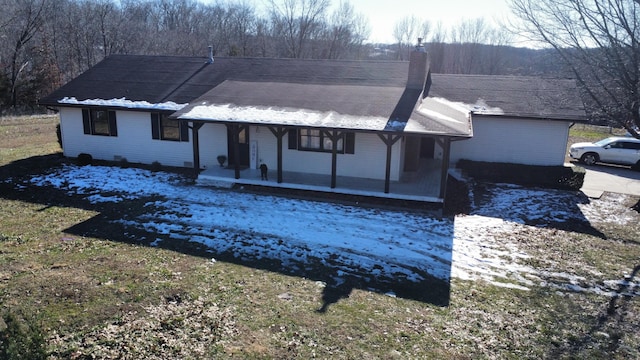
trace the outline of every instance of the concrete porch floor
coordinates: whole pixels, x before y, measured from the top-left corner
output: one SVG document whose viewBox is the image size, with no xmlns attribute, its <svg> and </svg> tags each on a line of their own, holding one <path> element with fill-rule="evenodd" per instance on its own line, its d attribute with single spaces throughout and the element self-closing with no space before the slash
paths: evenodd
<svg viewBox="0 0 640 360">
<path fill-rule="evenodd" d="M 283 183 L 277 183 L 277 169 L 269 169 L 268 180 L 261 180 L 260 170 L 247 168 L 240 171 L 240 178 L 235 180 L 235 172 L 233 168 L 219 167 L 215 166 L 204 170 L 199 174 L 196 183 L 201 186 L 225 187 L 229 188 L 235 185 L 252 185 L 270 187 L 352 195 L 434 203 L 442 203 L 443 199 L 439 198 L 441 170 L 441 160 L 423 160 L 418 172 L 406 174 L 407 180 L 397 181 L 390 181 L 390 193 L 384 193 L 385 181 L 381 180 L 341 176 L 336 176 L 336 188 L 330 188 L 332 176 L 283 171 Z"/>
</svg>

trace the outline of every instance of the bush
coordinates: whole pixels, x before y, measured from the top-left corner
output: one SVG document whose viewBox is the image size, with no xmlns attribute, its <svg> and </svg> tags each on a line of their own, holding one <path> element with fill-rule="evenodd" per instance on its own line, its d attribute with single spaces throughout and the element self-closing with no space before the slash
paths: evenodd
<svg viewBox="0 0 640 360">
<path fill-rule="evenodd" d="M 162 166 L 160 162 L 156 161 L 154 161 L 151 165 L 151 171 L 153 172 L 157 172 L 162 170 Z"/>
<path fill-rule="evenodd" d="M 31 320 L 20 319 L 14 314 L 9 312 L 3 315 L 0 325 L 0 359 L 34 359 L 32 360 L 46 359 L 45 342 L 41 328 Z"/>
<path fill-rule="evenodd" d="M 471 207 L 471 202 L 469 196 L 469 187 L 467 183 L 457 180 L 453 176 L 449 176 L 447 180 L 446 199 L 444 204 L 443 213 L 447 215 L 468 214 Z"/>
<path fill-rule="evenodd" d="M 61 126 L 59 122 L 56 126 L 56 130 L 57 140 L 59 144 L 61 149 L 63 150 L 62 137 L 61 130 Z"/>
<path fill-rule="evenodd" d="M 79 165 L 82 166 L 90 165 L 93 163 L 93 159 L 91 155 L 86 153 L 82 153 L 78 155 L 77 160 Z"/>
<path fill-rule="evenodd" d="M 123 157 L 119 160 L 119 166 L 124 169 L 131 167 L 127 159 Z"/>
<path fill-rule="evenodd" d="M 457 167 L 462 169 L 470 176 L 481 181 L 511 183 L 520 185 L 559 189 L 566 190 L 579 190 L 582 186 L 584 181 L 585 171 L 582 167 L 548 166 L 524 165 L 523 164 L 501 163 L 481 162 L 462 159 L 457 163 Z"/>
</svg>

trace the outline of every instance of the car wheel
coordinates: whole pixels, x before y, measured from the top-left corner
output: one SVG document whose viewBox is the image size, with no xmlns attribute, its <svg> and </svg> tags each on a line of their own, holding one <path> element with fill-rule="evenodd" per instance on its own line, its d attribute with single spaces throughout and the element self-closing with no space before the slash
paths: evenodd
<svg viewBox="0 0 640 360">
<path fill-rule="evenodd" d="M 636 164 L 631 166 L 631 169 L 636 171 L 640 171 L 640 159 Z"/>
<path fill-rule="evenodd" d="M 599 159 L 598 155 L 595 153 L 584 153 L 580 159 L 581 161 L 582 162 L 587 165 L 592 165 L 596 163 Z"/>
</svg>

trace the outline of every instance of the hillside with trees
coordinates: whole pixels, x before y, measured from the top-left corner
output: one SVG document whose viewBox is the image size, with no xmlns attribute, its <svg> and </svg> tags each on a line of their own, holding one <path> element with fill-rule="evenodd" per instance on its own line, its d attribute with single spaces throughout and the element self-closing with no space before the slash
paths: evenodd
<svg viewBox="0 0 640 360">
<path fill-rule="evenodd" d="M 37 100 L 112 54 L 207 56 L 207 46 L 213 46 L 216 56 L 272 57 L 364 60 L 405 60 L 418 38 L 423 38 L 431 55 L 431 71 L 444 73 L 523 75 L 559 75 L 562 71 L 553 51 L 512 47 L 506 30 L 493 28 L 481 19 L 464 21 L 450 29 L 412 17 L 397 20 L 394 30 L 395 44 L 367 44 L 370 23 L 346 1 L 331 11 L 331 0 L 269 0 L 266 12 L 259 13 L 245 2 L 207 4 L 192 0 L 0 0 L 1 11 L 0 16 L 0 114 L 44 111 L 37 106 Z"/>
</svg>

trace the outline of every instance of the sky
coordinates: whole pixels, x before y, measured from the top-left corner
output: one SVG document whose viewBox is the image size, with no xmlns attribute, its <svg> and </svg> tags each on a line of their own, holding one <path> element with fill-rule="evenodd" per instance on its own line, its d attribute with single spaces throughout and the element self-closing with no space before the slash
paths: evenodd
<svg viewBox="0 0 640 360">
<path fill-rule="evenodd" d="M 392 34 L 394 25 L 400 19 L 413 15 L 422 20 L 429 20 L 434 26 L 441 21 L 445 29 L 454 26 L 464 20 L 472 20 L 483 17 L 486 21 L 495 22 L 508 15 L 510 11 L 506 0 L 443 0 L 418 1 L 414 0 L 349 0 L 355 10 L 368 18 L 371 31 L 370 42 L 393 43 L 393 38 Z M 339 1 L 333 0 L 334 4 Z"/>
<path fill-rule="evenodd" d="M 521 244 L 513 234 L 522 233 L 532 236 L 548 236 L 525 223 L 541 220 L 545 223 L 590 222 L 605 222 L 632 226 L 637 220 L 637 214 L 625 205 L 627 195 L 615 194 L 606 200 L 579 202 L 579 192 L 524 188 L 503 183 L 485 188 L 487 200 L 475 205 L 470 214 L 447 218 L 432 217 L 421 213 L 247 193 L 192 185 L 178 175 L 130 168 L 67 165 L 44 175 L 37 175 L 16 185 L 16 191 L 24 191 L 28 185 L 59 189 L 73 196 L 79 196 L 94 204 L 123 202 L 139 199 L 150 199 L 143 211 L 130 214 L 124 212 L 108 221 L 149 234 L 149 239 L 125 232 L 134 241 L 159 246 L 168 239 L 202 244 L 208 248 L 213 262 L 218 254 L 233 254 L 234 258 L 250 264 L 256 260 L 280 261 L 284 268 L 304 273 L 310 264 L 324 264 L 331 272 L 333 285 L 339 285 L 351 278 L 361 278 L 365 281 L 402 278 L 409 282 L 421 282 L 427 275 L 446 281 L 456 278 L 468 281 L 484 281 L 498 286 L 526 290 L 538 285 L 562 291 L 585 292 L 614 296 L 623 284 L 628 291 L 627 296 L 640 296 L 640 284 L 636 281 L 598 278 L 595 268 L 587 278 L 576 274 L 573 269 L 557 268 L 553 260 L 531 262 L 526 244 Z"/>
<path fill-rule="evenodd" d="M 464 20 L 474 20 L 482 17 L 489 22 L 497 23 L 499 19 L 507 17 L 510 13 L 508 0 L 413 0 L 347 0 L 354 8 L 356 12 L 363 15 L 368 19 L 371 32 L 369 42 L 376 43 L 393 43 L 393 28 L 395 23 L 401 19 L 413 15 L 422 20 L 428 20 L 435 26 L 440 21 L 446 30 Z M 254 4 L 258 11 L 264 10 L 269 0 L 237 0 L 250 4 Z M 338 7 L 340 0 L 330 0 L 333 7 Z M 211 3 L 220 0 L 199 0 L 205 3 Z M 232 3 L 236 0 L 227 0 Z"/>
</svg>

